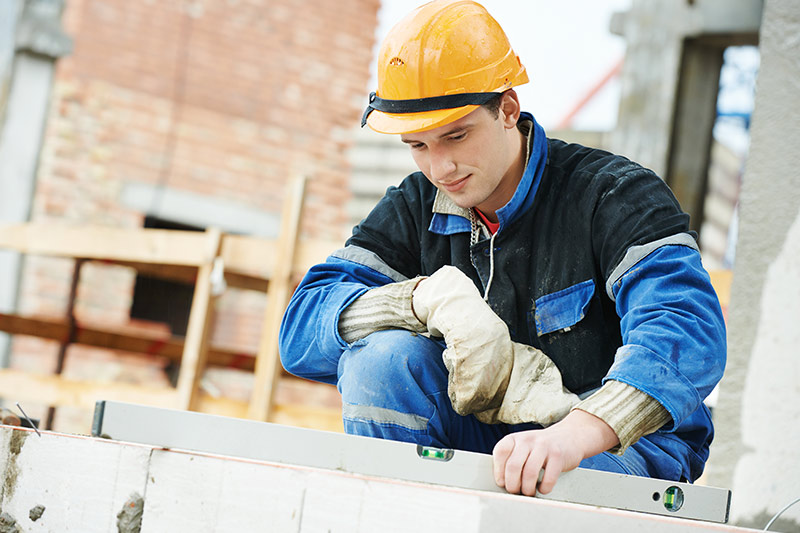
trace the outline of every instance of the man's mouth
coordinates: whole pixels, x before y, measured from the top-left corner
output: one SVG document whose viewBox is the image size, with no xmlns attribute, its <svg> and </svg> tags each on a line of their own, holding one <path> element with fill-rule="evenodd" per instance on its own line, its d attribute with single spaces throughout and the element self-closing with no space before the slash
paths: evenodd
<svg viewBox="0 0 800 533">
<path fill-rule="evenodd" d="M 466 185 L 467 181 L 471 176 L 471 174 L 464 177 L 454 181 L 447 183 L 441 183 L 441 187 L 445 189 L 448 192 L 457 192 Z"/>
</svg>

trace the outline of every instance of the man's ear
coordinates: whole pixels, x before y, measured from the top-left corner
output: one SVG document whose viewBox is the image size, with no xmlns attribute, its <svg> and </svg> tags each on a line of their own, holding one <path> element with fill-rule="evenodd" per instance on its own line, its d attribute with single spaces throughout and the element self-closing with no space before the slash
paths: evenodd
<svg viewBox="0 0 800 533">
<path fill-rule="evenodd" d="M 499 110 L 500 115 L 499 117 L 503 122 L 505 128 L 510 129 L 516 127 L 521 111 L 518 95 L 513 89 L 508 89 L 502 94 Z"/>
</svg>

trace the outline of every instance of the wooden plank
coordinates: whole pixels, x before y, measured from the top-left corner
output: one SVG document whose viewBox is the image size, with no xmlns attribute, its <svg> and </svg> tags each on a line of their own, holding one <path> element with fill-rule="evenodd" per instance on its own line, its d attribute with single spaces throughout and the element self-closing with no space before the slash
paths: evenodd
<svg viewBox="0 0 800 533">
<path fill-rule="evenodd" d="M 56 365 L 53 373 L 58 376 L 62 373 L 64 366 L 68 347 L 70 343 L 74 342 L 74 338 L 76 333 L 76 322 L 74 314 L 75 301 L 77 294 L 77 290 L 80 279 L 80 273 L 85 260 L 80 257 L 74 261 L 73 270 L 67 302 L 66 316 L 68 332 L 67 336 L 60 342 L 56 359 Z M 52 429 L 52 425 L 55 414 L 55 407 L 51 405 L 47 409 L 42 426 L 45 429 Z"/>
<path fill-rule="evenodd" d="M 195 285 L 197 278 L 198 267 L 194 266 L 157 264 L 127 261 L 106 260 L 93 260 L 105 264 L 131 267 L 139 273 L 158 278 Z M 225 271 L 225 281 L 229 287 L 267 292 L 268 288 L 268 279 L 254 273 L 239 272 L 231 270 L 226 262 Z M 226 235 L 224 239 L 230 237 Z"/>
<path fill-rule="evenodd" d="M 712 285 L 715 290 L 720 301 L 721 307 L 726 308 L 729 306 L 733 273 L 731 270 L 716 270 L 714 271 L 709 271 L 709 273 Z"/>
<path fill-rule="evenodd" d="M 22 253 L 91 259 L 131 267 L 140 272 L 158 277 L 191 283 L 195 282 L 197 269 L 205 259 L 203 248 L 206 236 L 200 232 L 152 229 L 135 229 L 91 226 L 62 226 L 49 224 L 31 223 L 25 224 L 0 225 L 0 248 L 10 248 Z M 226 278 L 232 285 L 266 291 L 266 282 L 273 274 L 279 241 L 239 235 L 224 235 L 222 255 L 225 262 Z M 292 273 L 295 277 L 302 276 L 311 266 L 322 261 L 333 251 L 342 246 L 339 241 L 311 240 L 298 243 L 297 257 Z"/>
<path fill-rule="evenodd" d="M 312 429 L 342 433 L 344 432 L 341 409 L 320 407 L 305 405 L 276 403 L 272 406 L 270 416 L 271 422 L 281 424 Z"/>
<path fill-rule="evenodd" d="M 183 352 L 184 342 L 179 338 L 144 333 L 132 334 L 99 329 L 76 324 L 74 343 L 83 345 L 165 357 L 179 363 Z M 19 316 L 0 313 L 0 330 L 8 333 L 32 336 L 61 342 L 69 336 L 69 327 L 66 323 L 40 318 Z M 227 367 L 253 371 L 255 364 L 254 354 L 214 347 L 208 349 L 207 366 Z"/>
<path fill-rule="evenodd" d="M 195 266 L 158 264 L 129 261 L 114 261 L 106 259 L 104 260 L 94 260 L 95 263 L 99 263 L 132 268 L 139 274 L 150 276 L 161 279 L 179 282 L 193 285 L 196 281 L 198 268 Z"/>
<path fill-rule="evenodd" d="M 278 245 L 277 241 L 237 235 L 225 235 L 223 242 L 223 250 L 222 254 L 225 261 L 226 279 L 231 286 L 248 289 L 268 291 L 268 283 L 275 271 L 275 259 L 278 254 Z M 298 282 L 311 266 L 324 261 L 334 250 L 342 247 L 344 243 L 337 241 L 316 239 L 318 240 L 303 240 L 296 243 L 295 257 L 291 272 L 291 279 Z"/>
<path fill-rule="evenodd" d="M 96 401 L 103 400 L 126 402 L 157 407 L 177 408 L 177 394 L 175 389 L 164 387 L 151 387 L 126 383 L 80 380 L 51 375 L 37 374 L 11 369 L 0 369 L 0 389 L 4 398 L 13 399 L 23 404 L 47 404 L 59 407 L 79 407 L 93 411 Z M 288 404 L 275 404 L 272 411 L 275 423 L 329 431 L 343 432 L 340 409 L 335 408 Z M 197 399 L 196 409 L 204 413 L 241 418 L 247 418 L 249 403 L 244 401 L 213 396 L 201 391 Z"/>
<path fill-rule="evenodd" d="M 225 262 L 225 271 L 249 274 L 267 279 L 271 278 L 274 271 L 276 253 L 278 248 L 278 242 L 274 239 L 266 239 L 248 236 L 225 234 L 223 241 L 221 254 Z"/>
<path fill-rule="evenodd" d="M 281 367 L 278 354 L 278 339 L 280 323 L 292 288 L 291 277 L 306 183 L 305 177 L 297 177 L 289 186 L 281 220 L 281 232 L 278 245 L 274 276 L 271 280 L 267 304 L 256 361 L 254 383 L 248 416 L 257 420 L 268 420 Z"/>
<path fill-rule="evenodd" d="M 280 424 L 305 428 L 343 433 L 344 431 L 340 408 L 323 407 L 304 404 L 274 403 L 271 410 L 271 421 Z M 248 418 L 249 402 L 223 397 L 216 397 L 202 391 L 198 397 L 197 410 L 204 413 L 239 418 Z"/>
<path fill-rule="evenodd" d="M 137 229 L 91 226 L 72 226 L 38 223 L 22 224 L 0 225 L 0 247 L 14 249 L 22 253 L 93 259 L 103 259 L 172 265 L 199 266 L 207 260 L 205 245 L 207 237 L 204 233 L 187 231 L 150 229 Z"/>
<path fill-rule="evenodd" d="M 0 389 L 2 396 L 16 401 L 49 405 L 81 407 L 93 409 L 96 401 L 113 399 L 117 401 L 136 403 L 153 406 L 170 407 L 177 408 L 176 391 L 171 388 L 151 387 L 126 383 L 77 380 L 53 375 L 39 375 L 12 369 L 0 369 Z"/>
<path fill-rule="evenodd" d="M 269 286 L 269 281 L 259 277 L 227 271 L 225 274 L 225 280 L 228 286 L 228 287 L 246 290 L 252 290 L 265 293 L 268 292 Z"/>
<path fill-rule="evenodd" d="M 215 260 L 219 256 L 222 242 L 221 232 L 216 228 L 209 228 L 205 233 L 206 242 L 201 248 L 204 253 L 205 261 L 199 268 L 189 318 L 179 374 L 177 382 L 178 404 L 179 409 L 192 410 L 196 408 L 198 386 L 206 364 L 211 321 L 217 296 L 212 287 L 212 274 Z"/>
<path fill-rule="evenodd" d="M 299 275 L 301 278 L 310 267 L 325 260 L 334 251 L 344 246 L 343 242 L 328 240 L 303 240 L 298 243 L 294 262 L 293 275 Z"/>
</svg>

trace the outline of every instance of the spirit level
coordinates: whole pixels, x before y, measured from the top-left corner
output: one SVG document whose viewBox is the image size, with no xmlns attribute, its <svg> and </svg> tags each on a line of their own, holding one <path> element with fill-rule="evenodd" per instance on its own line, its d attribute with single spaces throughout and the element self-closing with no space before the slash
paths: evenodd
<svg viewBox="0 0 800 533">
<path fill-rule="evenodd" d="M 137 443 L 287 464 L 299 465 L 395 479 L 497 492 L 504 492 L 494 482 L 490 455 L 307 429 L 262 422 L 117 402 L 101 401 L 96 404 L 92 436 Z M 562 474 L 552 492 L 539 498 L 678 517 L 725 523 L 728 519 L 731 494 L 729 490 L 578 468 Z"/>
</svg>

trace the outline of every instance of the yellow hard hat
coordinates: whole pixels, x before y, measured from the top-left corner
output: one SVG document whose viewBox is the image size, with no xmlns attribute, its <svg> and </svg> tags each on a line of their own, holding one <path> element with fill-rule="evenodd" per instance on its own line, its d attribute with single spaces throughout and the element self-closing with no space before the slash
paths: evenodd
<svg viewBox="0 0 800 533">
<path fill-rule="evenodd" d="M 362 127 L 366 124 L 379 133 L 410 133 L 428 130 L 447 124 L 465 116 L 497 94 L 529 81 L 526 71 L 497 21 L 479 3 L 468 0 L 436 0 L 419 7 L 398 23 L 389 33 L 382 44 L 378 58 L 378 91 L 370 95 L 370 101 L 362 119 Z"/>
</svg>

